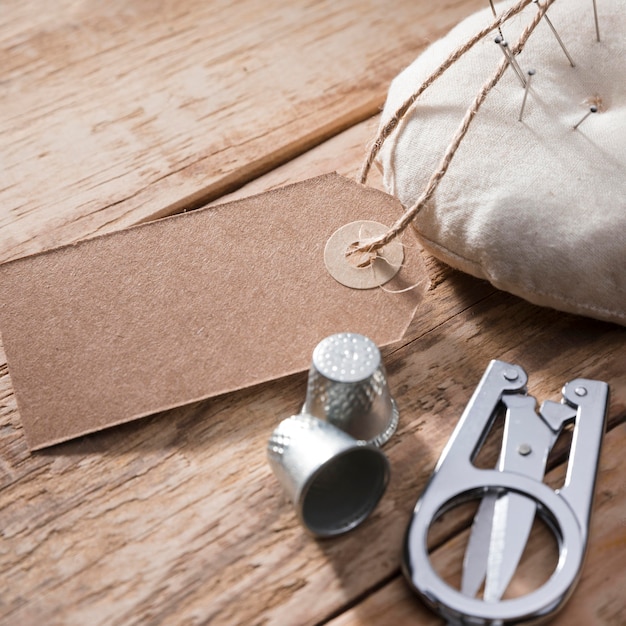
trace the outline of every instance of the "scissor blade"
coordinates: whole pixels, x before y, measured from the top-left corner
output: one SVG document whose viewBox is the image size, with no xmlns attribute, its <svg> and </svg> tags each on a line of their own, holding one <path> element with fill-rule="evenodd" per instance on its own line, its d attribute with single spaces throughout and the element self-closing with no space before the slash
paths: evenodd
<svg viewBox="0 0 626 626">
<path fill-rule="evenodd" d="M 492 585 L 505 553 L 501 551 L 505 542 L 504 536 L 506 519 L 506 495 L 489 492 L 482 499 L 473 521 L 470 535 L 464 557 L 461 590 L 463 594 L 472 597 L 476 596 L 490 569 Z M 536 403 L 533 397 L 517 394 L 502 399 L 508 407 L 505 418 L 504 436 L 497 468 L 501 471 L 506 469 L 506 455 L 510 460 L 511 430 L 519 432 L 521 420 L 525 421 L 536 416 L 534 409 Z M 512 412 L 510 405 L 516 406 Z"/>
<path fill-rule="evenodd" d="M 532 397 L 512 395 L 502 398 L 507 407 L 504 437 L 499 464 L 500 471 L 519 473 L 540 482 L 542 481 L 548 456 L 564 423 L 576 413 L 569 407 L 548 401 L 543 404 L 541 411 L 544 417 L 540 417 L 534 412 L 535 401 Z M 534 500 L 524 495 L 509 492 L 499 497 L 495 505 L 491 529 L 491 539 L 489 545 L 484 600 L 488 602 L 498 602 L 506 590 L 517 568 L 530 534 L 536 511 L 536 504 Z"/>
<path fill-rule="evenodd" d="M 464 557 L 461 587 L 461 592 L 465 595 L 472 597 L 476 596 L 486 576 L 488 563 L 488 547 L 490 543 L 492 526 L 497 498 L 497 494 L 489 491 L 482 499 L 473 521 L 472 527 Z"/>
<path fill-rule="evenodd" d="M 485 588 L 483 597 L 485 602 L 496 602 L 500 600 L 514 575 L 528 540 L 536 512 L 536 504 L 531 499 L 519 494 L 509 493 L 497 499 L 495 504 L 487 567 Z"/>
</svg>

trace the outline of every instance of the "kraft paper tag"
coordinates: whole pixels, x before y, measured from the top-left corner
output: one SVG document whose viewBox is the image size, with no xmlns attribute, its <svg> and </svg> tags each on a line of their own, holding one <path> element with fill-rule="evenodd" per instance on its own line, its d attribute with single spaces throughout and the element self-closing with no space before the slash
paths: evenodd
<svg viewBox="0 0 626 626">
<path fill-rule="evenodd" d="M 314 346 L 327 335 L 343 331 L 363 333 L 381 346 L 402 338 L 425 288 L 426 276 L 414 241 L 405 239 L 404 266 L 383 289 L 350 289 L 332 278 L 324 266 L 324 248 L 331 235 L 345 224 L 362 219 L 391 224 L 402 212 L 402 205 L 392 197 L 332 173 L 246 199 L 171 217 L 0 265 L 0 327 L 20 415 L 30 449 L 37 449 L 144 416 L 308 369 Z M 422 286 L 402 293 L 388 293 L 417 284 Z"/>
</svg>

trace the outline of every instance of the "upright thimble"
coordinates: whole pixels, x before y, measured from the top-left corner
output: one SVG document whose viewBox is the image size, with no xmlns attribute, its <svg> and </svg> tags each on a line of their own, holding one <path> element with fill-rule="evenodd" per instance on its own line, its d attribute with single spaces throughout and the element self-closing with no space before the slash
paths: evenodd
<svg viewBox="0 0 626 626">
<path fill-rule="evenodd" d="M 274 431 L 268 442 L 267 453 L 270 466 L 287 494 L 295 505 L 299 519 L 310 532 L 321 537 L 334 536 L 352 529 L 362 522 L 376 506 L 385 491 L 389 478 L 389 463 L 383 452 L 375 446 L 356 440 L 332 425 L 307 414 L 302 413 L 283 420 Z"/>
<path fill-rule="evenodd" d="M 330 423 L 357 439 L 379 446 L 384 444 L 396 430 L 399 417 L 397 406 L 388 389 L 385 370 L 379 349 L 371 339 L 357 333 L 339 333 L 323 339 L 315 348 L 309 373 L 306 400 L 302 411 Z"/>
</svg>

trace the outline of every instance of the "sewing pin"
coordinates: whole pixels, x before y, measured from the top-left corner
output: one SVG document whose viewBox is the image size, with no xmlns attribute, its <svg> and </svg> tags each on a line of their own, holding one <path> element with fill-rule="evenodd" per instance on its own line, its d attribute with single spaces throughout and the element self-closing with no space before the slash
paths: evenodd
<svg viewBox="0 0 626 626">
<path fill-rule="evenodd" d="M 509 59 L 518 75 L 523 86 L 525 86 L 526 82 L 524 76 L 524 74 L 520 66 L 515 58 L 515 56 L 508 46 L 508 44 L 506 41 L 502 41 L 502 46 L 504 50 L 508 53 Z"/>
<path fill-rule="evenodd" d="M 506 58 L 518 77 L 523 87 L 525 87 L 526 83 L 521 69 L 510 49 L 508 47 L 508 43 L 498 36 L 493 40 L 498 44 L 502 50 Z"/>
<path fill-rule="evenodd" d="M 489 0 L 489 3 L 491 7 L 491 10 L 493 14 L 494 18 L 497 18 L 497 14 L 494 5 L 493 0 Z M 498 27 L 498 31 L 501 38 L 504 39 L 503 33 L 502 32 L 501 27 Z M 594 1 L 594 8 L 595 6 L 595 0 Z"/>
<path fill-rule="evenodd" d="M 571 67 L 575 67 L 574 61 L 568 52 L 562 40 L 558 34 L 554 26 L 548 16 L 546 11 L 543 16 L 553 33 L 559 44 L 566 56 L 571 66 Z M 539 0 L 533 0 L 533 1 L 539 8 Z"/>
<path fill-rule="evenodd" d="M 522 121 L 523 114 L 525 106 L 530 85 L 532 77 L 535 73 L 535 69 L 530 69 L 527 73 L 528 77 L 526 81 L 525 89 L 518 121 Z"/>
<path fill-rule="evenodd" d="M 596 0 L 593 0 L 594 19 L 595 23 L 595 28 L 596 32 L 597 42 L 600 42 L 600 36 L 599 27 L 598 16 L 597 11 Z"/>
<path fill-rule="evenodd" d="M 598 111 L 598 107 L 596 106 L 591 106 L 588 112 L 572 127 L 575 131 L 592 113 L 596 113 Z"/>
</svg>

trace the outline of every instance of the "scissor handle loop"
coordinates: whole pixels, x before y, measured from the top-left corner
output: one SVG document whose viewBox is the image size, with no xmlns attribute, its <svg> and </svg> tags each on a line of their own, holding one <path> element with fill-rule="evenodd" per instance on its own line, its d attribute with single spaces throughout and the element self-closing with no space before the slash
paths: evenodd
<svg viewBox="0 0 626 626">
<path fill-rule="evenodd" d="M 567 600 L 577 580 L 586 545 L 586 531 L 567 502 L 548 486 L 522 475 L 491 470 L 475 470 L 452 487 L 439 483 L 436 489 L 427 489 L 417 504 L 406 534 L 403 560 L 406 576 L 417 593 L 443 616 L 452 621 L 462 618 L 476 620 L 467 623 L 479 625 L 491 625 L 522 622 L 527 619 L 535 619 L 553 614 Z M 465 595 L 442 580 L 432 566 L 427 551 L 427 537 L 430 526 L 440 514 L 456 501 L 466 499 L 469 494 L 494 490 L 516 492 L 534 500 L 554 522 L 559 548 L 559 558 L 557 566 L 551 577 L 539 588 L 521 597 L 489 603 Z"/>
</svg>

